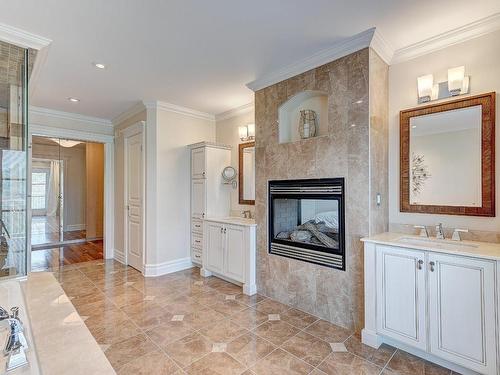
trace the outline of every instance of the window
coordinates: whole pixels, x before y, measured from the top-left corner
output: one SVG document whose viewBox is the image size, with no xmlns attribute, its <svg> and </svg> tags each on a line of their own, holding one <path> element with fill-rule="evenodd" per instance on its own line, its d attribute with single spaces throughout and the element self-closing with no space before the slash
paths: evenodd
<svg viewBox="0 0 500 375">
<path fill-rule="evenodd" d="M 46 198 L 47 192 L 48 172 L 41 170 L 37 170 L 32 172 L 32 210 L 46 210 L 47 196 Z"/>
</svg>

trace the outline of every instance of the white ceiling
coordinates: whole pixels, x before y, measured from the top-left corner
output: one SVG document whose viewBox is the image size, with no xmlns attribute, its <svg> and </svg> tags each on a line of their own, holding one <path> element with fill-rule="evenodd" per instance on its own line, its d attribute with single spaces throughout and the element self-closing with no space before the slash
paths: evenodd
<svg viewBox="0 0 500 375">
<path fill-rule="evenodd" d="M 500 11 L 500 1 L 496 0 L 376 0 L 316 0 L 312 1 L 296 0 L 210 0 L 91 0 L 79 1 L 57 0 L 2 0 L 0 22 L 51 39 L 52 43 L 32 99 L 32 105 L 108 119 L 112 119 L 141 100 L 159 100 L 214 114 L 220 113 L 252 101 L 253 94 L 245 84 L 289 64 L 303 59 L 330 46 L 341 38 L 348 37 L 375 26 L 392 46 L 397 49 L 469 23 Z M 106 70 L 98 70 L 91 65 L 94 60 L 108 65 Z M 76 104 L 68 102 L 67 97 L 79 97 L 82 101 Z"/>
</svg>

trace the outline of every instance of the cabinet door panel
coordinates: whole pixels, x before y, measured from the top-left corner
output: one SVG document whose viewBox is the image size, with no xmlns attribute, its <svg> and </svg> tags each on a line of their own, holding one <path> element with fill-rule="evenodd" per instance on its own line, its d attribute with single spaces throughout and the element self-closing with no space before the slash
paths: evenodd
<svg viewBox="0 0 500 375">
<path fill-rule="evenodd" d="M 203 249 L 203 253 L 205 256 L 204 267 L 213 272 L 219 273 L 223 273 L 224 257 L 224 239 L 223 228 L 222 224 L 208 222 L 206 226 L 205 240 L 206 248 Z"/>
<path fill-rule="evenodd" d="M 414 347 L 426 350 L 426 337 L 425 316 L 426 312 L 425 281 L 424 252 L 390 247 L 377 246 L 377 331 L 381 334 L 398 340 Z"/>
<path fill-rule="evenodd" d="M 429 254 L 429 262 L 434 262 L 433 271 L 429 272 L 430 302 L 430 345 L 431 353 L 448 360 L 484 374 L 496 374 L 495 329 L 495 314 L 494 310 L 495 300 L 494 284 L 495 286 L 494 265 L 491 261 L 437 254 Z"/>
<path fill-rule="evenodd" d="M 191 209 L 192 217 L 201 219 L 204 218 L 206 203 L 206 185 L 205 187 L 206 182 L 203 178 L 202 180 L 192 180 L 191 185 Z"/>
<path fill-rule="evenodd" d="M 204 178 L 206 174 L 205 172 L 206 166 L 205 159 L 206 161 L 205 154 L 205 148 L 196 148 L 198 149 L 193 149 L 191 152 L 191 172 L 192 178 L 196 179 L 199 178 Z"/>
<path fill-rule="evenodd" d="M 245 258 L 245 229 L 240 226 L 226 225 L 226 243 L 225 260 L 226 258 L 225 267 L 225 274 L 229 277 L 237 281 L 244 282 Z"/>
</svg>

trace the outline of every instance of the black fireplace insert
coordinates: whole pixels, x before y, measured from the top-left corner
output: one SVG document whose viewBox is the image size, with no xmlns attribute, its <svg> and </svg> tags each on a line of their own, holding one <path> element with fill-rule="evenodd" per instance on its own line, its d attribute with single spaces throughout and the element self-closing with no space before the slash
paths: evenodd
<svg viewBox="0 0 500 375">
<path fill-rule="evenodd" d="M 269 242 L 269 253 L 338 269 L 345 270 L 345 219 L 344 196 L 344 178 L 328 178 L 324 179 L 286 180 L 269 181 L 268 191 L 269 195 L 269 230 L 268 234 Z"/>
</svg>

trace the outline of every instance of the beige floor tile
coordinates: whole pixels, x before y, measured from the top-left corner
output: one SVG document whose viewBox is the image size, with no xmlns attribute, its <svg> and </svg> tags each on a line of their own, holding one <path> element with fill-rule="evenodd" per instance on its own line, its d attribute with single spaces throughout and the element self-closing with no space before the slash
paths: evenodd
<svg viewBox="0 0 500 375">
<path fill-rule="evenodd" d="M 220 343 L 227 343 L 239 336 L 240 336 L 248 332 L 246 329 L 227 319 L 216 323 L 212 325 L 202 329 L 199 332 L 203 335 L 208 338 L 213 342 Z"/>
<path fill-rule="evenodd" d="M 319 365 L 331 352 L 331 348 L 329 344 L 322 340 L 304 332 L 300 332 L 291 338 L 280 347 L 285 350 L 315 367 Z"/>
<path fill-rule="evenodd" d="M 259 311 L 266 314 L 281 314 L 288 310 L 290 307 L 281 303 L 278 302 L 270 299 L 267 299 L 257 304 L 256 304 L 254 308 Z"/>
<path fill-rule="evenodd" d="M 219 302 L 223 302 L 224 300 L 224 295 L 212 289 L 207 291 L 205 291 L 197 294 L 192 297 L 195 301 L 202 305 L 207 306 L 211 306 Z"/>
<path fill-rule="evenodd" d="M 252 330 L 252 332 L 278 346 L 282 344 L 289 339 L 297 334 L 300 330 L 297 328 L 286 323 L 282 321 L 269 321 Z"/>
<path fill-rule="evenodd" d="M 361 343 L 361 338 L 359 334 L 354 334 L 344 343 L 348 351 L 373 363 L 381 367 L 384 367 L 390 359 L 394 353 L 396 349 L 386 344 L 381 345 L 377 350 Z"/>
<path fill-rule="evenodd" d="M 148 353 L 157 351 L 156 347 L 145 334 L 141 334 L 117 343 L 112 344 L 104 353 L 115 370 L 119 370 L 124 365 L 134 359 Z"/>
<path fill-rule="evenodd" d="M 182 320 L 194 329 L 200 329 L 212 325 L 217 322 L 227 318 L 226 316 L 208 307 L 205 307 L 201 309 L 189 314 L 185 315 L 184 320 Z"/>
<path fill-rule="evenodd" d="M 245 367 L 226 353 L 210 353 L 206 356 L 196 361 L 186 368 L 185 372 L 191 375 L 240 375 L 245 369 Z"/>
<path fill-rule="evenodd" d="M 187 315 L 194 312 L 204 308 L 205 307 L 198 303 L 191 297 L 185 296 L 180 296 L 172 301 L 172 302 L 162 306 L 175 315 Z"/>
<path fill-rule="evenodd" d="M 394 355 L 387 365 L 386 370 L 386 374 L 397 375 L 450 375 L 451 371 L 400 350 L 398 350 Z"/>
<path fill-rule="evenodd" d="M 118 307 L 121 308 L 125 306 L 141 302 L 144 300 L 144 295 L 140 292 L 132 288 L 126 287 L 123 289 L 118 288 L 107 293 L 106 294 L 111 301 Z"/>
<path fill-rule="evenodd" d="M 194 333 L 181 339 L 169 344 L 164 348 L 167 354 L 182 367 L 186 367 L 187 366 L 211 352 L 212 348 L 212 343 L 207 339 L 198 333 Z"/>
<path fill-rule="evenodd" d="M 169 321 L 161 324 L 145 332 L 150 338 L 154 343 L 163 348 L 167 345 L 180 339 L 184 337 L 194 333 L 190 326 L 183 321 Z"/>
<path fill-rule="evenodd" d="M 90 326 L 88 327 L 98 344 L 113 344 L 124 340 L 142 333 L 142 331 L 139 327 L 130 320 L 128 319 L 117 323 L 105 324 L 101 324 L 97 326 Z"/>
<path fill-rule="evenodd" d="M 227 316 L 230 316 L 235 314 L 248 308 L 247 306 L 234 300 L 225 300 L 221 302 L 218 302 L 210 307 L 215 310 Z"/>
<path fill-rule="evenodd" d="M 310 365 L 294 357 L 290 354 L 280 349 L 276 349 L 271 354 L 260 360 L 252 367 L 249 369 L 257 375 L 303 375 L 308 374 L 314 369 Z"/>
<path fill-rule="evenodd" d="M 251 333 L 247 333 L 231 341 L 227 346 L 226 351 L 241 363 L 248 367 L 252 365 L 262 358 L 266 356 L 277 348 L 274 345 L 268 341 L 261 338 Z"/>
<path fill-rule="evenodd" d="M 176 374 L 180 369 L 177 364 L 163 353 L 158 351 L 149 353 L 135 359 L 121 367 L 117 375 L 150 375 L 154 374 L 171 375 Z"/>
<path fill-rule="evenodd" d="M 306 332 L 320 338 L 325 341 L 329 343 L 335 343 L 344 341 L 351 335 L 350 331 L 342 327 L 335 325 L 323 320 L 319 320 L 314 323 L 305 329 Z"/>
<path fill-rule="evenodd" d="M 345 352 L 343 353 L 331 353 L 317 368 L 328 375 L 377 375 L 381 373 L 381 368 L 365 360 L 350 353 Z"/>
<path fill-rule="evenodd" d="M 318 318 L 299 310 L 293 308 L 288 310 L 281 314 L 281 320 L 282 320 L 290 324 L 295 326 L 300 329 L 304 329 L 305 328 L 313 323 L 318 320 Z"/>
<path fill-rule="evenodd" d="M 250 330 L 255 328 L 260 325 L 268 321 L 268 315 L 258 311 L 252 308 L 248 308 L 235 314 L 231 316 L 231 320 L 243 327 Z"/>
</svg>

